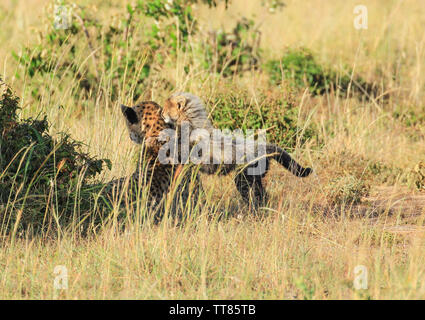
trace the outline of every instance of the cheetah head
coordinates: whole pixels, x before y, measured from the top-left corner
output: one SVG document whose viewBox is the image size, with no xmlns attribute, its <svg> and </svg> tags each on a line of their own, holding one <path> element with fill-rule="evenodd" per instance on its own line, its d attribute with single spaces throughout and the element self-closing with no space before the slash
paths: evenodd
<svg viewBox="0 0 425 320">
<path fill-rule="evenodd" d="M 185 112 L 187 104 L 187 100 L 182 94 L 177 96 L 173 96 L 169 98 L 165 101 L 164 106 L 162 112 L 162 116 L 165 122 L 169 124 L 180 124 L 184 120 L 186 120 Z"/>
<path fill-rule="evenodd" d="M 165 122 L 172 125 L 181 125 L 183 121 L 187 121 L 195 128 L 204 128 L 208 129 L 213 127 L 211 121 L 209 120 L 207 111 L 204 103 L 199 97 L 187 92 L 176 92 L 165 101 L 162 112 L 162 116 Z"/>
<path fill-rule="evenodd" d="M 126 121 L 126 124 L 128 128 L 131 140 L 138 144 L 142 144 L 144 140 L 155 140 L 164 128 L 168 127 L 161 116 L 161 107 L 157 103 L 150 101 L 143 102 L 133 107 L 129 107 L 121 104 L 121 109 Z"/>
</svg>

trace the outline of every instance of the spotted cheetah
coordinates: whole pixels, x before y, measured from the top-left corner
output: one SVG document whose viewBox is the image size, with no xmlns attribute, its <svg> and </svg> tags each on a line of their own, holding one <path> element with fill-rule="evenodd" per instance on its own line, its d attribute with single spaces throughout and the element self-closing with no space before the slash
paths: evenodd
<svg viewBox="0 0 425 320">
<path fill-rule="evenodd" d="M 144 157 L 142 163 L 130 177 L 126 177 L 114 180 L 109 185 L 109 197 L 116 200 L 123 194 L 126 201 L 134 204 L 138 200 L 143 189 L 149 188 L 147 196 L 147 207 L 154 209 L 156 218 L 160 218 L 166 207 L 167 203 L 173 207 L 169 211 L 174 215 L 181 214 L 186 207 L 198 199 L 198 194 L 200 186 L 200 181 L 197 173 L 189 166 L 166 164 L 162 164 L 158 159 L 158 152 L 163 143 L 158 138 L 161 131 L 171 127 L 161 118 L 161 107 L 156 103 L 152 101 L 145 101 L 133 107 L 122 105 L 121 109 L 124 116 L 131 140 L 137 144 L 144 144 Z M 172 197 L 172 201 L 166 201 L 167 197 Z"/>
<path fill-rule="evenodd" d="M 267 173 L 269 169 L 269 159 L 271 158 L 275 160 L 297 177 L 306 177 L 311 174 L 312 168 L 305 168 L 300 165 L 283 149 L 273 144 L 266 144 L 263 158 L 265 167 L 260 174 L 251 174 L 249 169 L 258 166 L 258 161 L 253 161 L 243 167 L 235 162 L 223 165 L 223 163 L 217 164 L 218 163 L 210 160 L 210 164 L 203 164 L 200 171 L 210 174 L 226 174 L 232 171 L 237 171 L 234 179 L 236 186 L 244 201 L 250 204 L 255 211 L 261 203 L 266 203 L 267 199 L 267 195 L 262 184 L 262 179 Z M 194 129 L 202 128 L 208 130 L 211 134 L 214 128 L 208 117 L 205 105 L 200 98 L 192 94 L 177 92 L 167 99 L 164 104 L 162 111 L 162 116 L 166 123 L 176 126 L 180 126 L 184 121 L 189 123 L 190 127 Z M 234 154 L 240 148 L 234 139 L 231 146 L 234 160 Z M 220 147 L 224 142 L 212 140 L 210 147 L 213 148 L 217 143 Z M 258 154 L 257 150 L 254 151 Z"/>
</svg>

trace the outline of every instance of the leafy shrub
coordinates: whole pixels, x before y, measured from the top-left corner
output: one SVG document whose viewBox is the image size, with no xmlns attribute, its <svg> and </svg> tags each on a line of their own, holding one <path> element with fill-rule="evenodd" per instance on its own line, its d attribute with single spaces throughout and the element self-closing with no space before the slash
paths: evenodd
<svg viewBox="0 0 425 320">
<path fill-rule="evenodd" d="M 74 212 L 76 196 L 73 191 L 77 188 L 81 189 L 88 185 L 89 180 L 102 171 L 104 164 L 111 166 L 108 159 L 96 159 L 80 151 L 81 143 L 73 140 L 66 134 L 60 135 L 58 139 L 53 139 L 48 133 L 48 123 L 46 119 L 26 119 L 19 121 L 17 115 L 19 107 L 19 100 L 3 82 L 0 88 L 0 146 L 0 204 L 2 209 L 0 210 L 1 230 L 7 230 L 16 223 L 20 221 L 21 229 L 30 224 L 33 230 L 39 230 L 43 224 L 46 212 L 54 208 L 58 216 L 63 216 L 62 222 L 72 218 L 72 212 Z"/>
<path fill-rule="evenodd" d="M 83 9 L 75 10 L 75 15 L 79 19 L 73 19 L 69 29 L 55 29 L 52 24 L 42 36 L 40 43 L 32 47 L 26 47 L 21 54 L 14 53 L 15 59 L 22 65 L 26 67 L 27 74 L 32 78 L 46 74 L 59 79 L 66 77 L 78 80 L 79 87 L 74 88 L 74 93 L 77 97 L 82 89 L 86 94 L 92 91 L 98 92 L 109 80 L 111 87 L 110 95 L 112 100 L 117 99 L 119 89 L 125 75 L 131 75 L 135 81 L 137 88 L 149 75 L 153 57 L 147 52 L 140 52 L 141 43 L 133 43 L 131 24 L 136 18 L 135 12 L 129 5 L 127 18 L 122 20 L 118 26 L 112 24 L 105 26 L 94 19 Z M 33 97 L 40 98 L 41 94 L 38 89 L 34 89 L 32 93 Z M 79 61 L 81 56 L 91 57 L 86 61 Z M 108 74 L 108 78 L 101 81 L 101 74 Z M 40 79 L 40 86 L 44 80 Z"/>
<path fill-rule="evenodd" d="M 350 85 L 352 79 L 347 75 L 339 75 L 337 71 L 324 67 L 318 63 L 311 51 L 305 48 L 287 49 L 280 60 L 271 60 L 265 63 L 264 68 L 268 74 L 271 83 L 275 85 L 280 83 L 286 78 L 294 87 L 299 88 L 307 87 L 312 94 L 317 95 L 323 94 L 329 90 L 336 90 L 337 88 L 343 92 L 346 92 Z M 355 84 L 352 84 L 352 92 L 361 92 L 362 88 L 368 94 L 372 91 L 372 86 L 360 78 L 358 77 L 354 79 Z"/>
<path fill-rule="evenodd" d="M 261 52 L 259 47 L 260 39 L 260 34 L 258 30 L 254 29 L 254 21 L 243 18 L 237 22 L 232 32 L 228 33 L 221 31 L 210 32 L 207 40 L 202 47 L 203 53 L 205 58 L 203 64 L 205 69 L 213 70 L 225 77 L 230 76 L 236 73 L 242 74 L 245 71 L 258 68 Z"/>
<path fill-rule="evenodd" d="M 303 124 L 301 125 L 299 119 L 299 109 L 291 98 L 279 96 L 275 97 L 262 93 L 259 96 L 259 101 L 262 101 L 261 108 L 257 108 L 255 104 L 251 101 L 246 92 L 240 92 L 229 94 L 217 94 L 210 103 L 210 106 L 214 106 L 211 115 L 215 125 L 221 129 L 228 129 L 232 130 L 241 129 L 245 131 L 249 129 L 268 129 L 266 132 L 268 142 L 275 143 L 285 147 L 294 147 L 298 142 L 302 144 L 311 139 L 315 139 L 319 145 L 317 129 L 311 124 L 307 125 Z"/>
<path fill-rule="evenodd" d="M 127 12 L 118 23 L 111 22 L 107 25 L 102 24 L 93 17 L 83 8 L 74 8 L 74 18 L 68 29 L 55 29 L 52 21 L 46 32 L 42 34 L 40 43 L 34 46 L 24 48 L 20 54 L 14 53 L 15 59 L 25 68 L 29 78 L 46 75 L 59 78 L 67 77 L 78 80 L 79 86 L 74 89 L 74 93 L 78 98 L 82 89 L 85 93 L 94 92 L 102 92 L 103 87 L 108 88 L 108 94 L 112 101 L 118 99 L 120 91 L 131 92 L 136 101 L 144 91 L 146 83 L 153 69 L 162 67 L 166 57 L 171 56 L 175 58 L 178 44 L 187 42 L 190 31 L 196 33 L 196 26 L 190 6 L 199 0 L 176 0 L 172 1 L 162 0 L 156 0 L 150 1 L 138 0 L 135 5 L 127 5 Z M 200 0 L 211 6 L 218 4 L 214 0 Z M 41 94 L 38 89 L 34 89 L 32 95 L 36 98 L 40 98 Z M 43 87 L 44 79 L 40 80 L 39 87 Z M 171 18 L 177 18 L 177 23 Z"/>
<path fill-rule="evenodd" d="M 268 61 L 265 66 L 270 77 L 270 81 L 274 84 L 279 84 L 282 80 L 282 70 L 284 78 L 292 80 L 292 84 L 297 87 L 303 87 L 307 85 L 312 93 L 319 93 L 323 90 L 329 87 L 326 77 L 326 75 L 321 65 L 316 62 L 314 56 L 307 49 L 302 48 L 298 50 L 287 50 L 281 59 Z"/>
</svg>

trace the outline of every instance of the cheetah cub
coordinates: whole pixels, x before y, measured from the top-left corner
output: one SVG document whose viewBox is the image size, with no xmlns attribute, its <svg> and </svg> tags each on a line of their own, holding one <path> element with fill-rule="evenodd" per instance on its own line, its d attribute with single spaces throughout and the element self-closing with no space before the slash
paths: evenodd
<svg viewBox="0 0 425 320">
<path fill-rule="evenodd" d="M 201 164 L 200 171 L 210 174 L 227 174 L 232 171 L 236 171 L 236 175 L 234 179 L 237 189 L 246 203 L 250 204 L 253 209 L 257 210 L 260 204 L 265 204 L 267 200 L 267 196 L 262 183 L 262 178 L 268 173 L 270 158 L 275 160 L 290 172 L 298 177 L 306 177 L 311 174 L 312 169 L 303 167 L 294 160 L 291 157 L 285 150 L 273 144 L 265 144 L 265 156 L 254 158 L 259 153 L 257 148 L 252 139 L 251 143 L 247 140 L 246 144 L 253 143 L 255 156 L 251 154 L 251 159 L 258 159 L 248 163 L 244 166 L 238 165 L 235 160 L 235 155 L 238 151 L 242 151 L 237 148 L 245 148 L 233 140 L 231 142 L 232 155 L 232 162 L 227 161 L 223 164 L 223 159 L 217 159 L 212 156 L 208 164 Z M 165 122 L 173 125 L 177 127 L 181 126 L 184 122 L 189 123 L 190 129 L 205 129 L 212 133 L 215 128 L 210 120 L 204 104 L 200 98 L 192 94 L 183 92 L 177 92 L 172 95 L 165 101 L 162 112 L 162 116 Z M 218 145 L 223 147 L 223 140 L 217 141 L 213 138 L 210 143 L 210 150 Z M 261 161 L 264 168 L 260 173 L 253 174 L 254 171 L 249 169 L 257 168 Z"/>
</svg>

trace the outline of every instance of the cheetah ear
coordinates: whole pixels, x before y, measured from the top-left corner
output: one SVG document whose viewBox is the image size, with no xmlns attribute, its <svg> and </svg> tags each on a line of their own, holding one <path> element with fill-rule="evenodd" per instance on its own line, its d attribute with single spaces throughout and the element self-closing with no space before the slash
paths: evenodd
<svg viewBox="0 0 425 320">
<path fill-rule="evenodd" d="M 136 112 L 130 107 L 124 106 L 126 105 L 121 105 L 121 109 L 123 113 L 123 114 L 127 120 L 130 124 L 134 124 L 138 122 L 138 118 Z"/>
<path fill-rule="evenodd" d="M 185 106 L 187 101 L 185 97 L 181 95 L 180 96 L 174 97 L 173 100 L 175 102 L 179 109 L 181 109 Z"/>
</svg>

